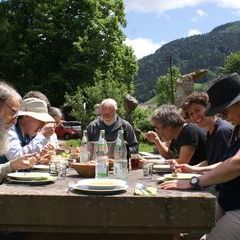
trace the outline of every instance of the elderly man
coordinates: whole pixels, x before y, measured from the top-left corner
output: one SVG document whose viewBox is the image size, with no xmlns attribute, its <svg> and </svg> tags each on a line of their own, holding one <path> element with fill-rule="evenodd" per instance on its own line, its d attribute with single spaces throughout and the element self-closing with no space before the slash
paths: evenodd
<svg viewBox="0 0 240 240">
<path fill-rule="evenodd" d="M 138 151 L 138 142 L 133 128 L 130 123 L 125 120 L 121 118 L 117 115 L 117 104 L 115 100 L 109 98 L 102 101 L 100 107 L 100 118 L 97 119 L 90 123 L 88 127 L 87 128 L 87 132 L 89 141 L 95 141 L 99 140 L 100 130 L 105 130 L 105 137 L 107 142 L 112 142 L 116 140 L 118 134 L 118 130 L 123 129 L 124 131 L 124 138 L 127 143 L 127 145 L 129 153 L 137 153 Z"/>
<path fill-rule="evenodd" d="M 4 154 L 9 161 L 17 157 L 19 157 L 25 154 L 36 153 L 40 153 L 47 144 L 50 138 L 55 132 L 54 124 L 54 120 L 48 113 L 47 105 L 45 101 L 35 98 L 29 98 L 22 101 L 18 115 L 18 119 L 16 125 L 12 126 L 8 133 L 8 138 L 9 144 L 7 152 Z M 47 122 L 52 122 L 52 125 L 48 125 L 48 127 L 43 127 Z"/>
<path fill-rule="evenodd" d="M 2 155 L 5 151 L 7 143 L 6 140 L 8 131 L 11 126 L 11 125 L 16 123 L 17 115 L 18 111 L 20 107 L 21 97 L 14 89 L 5 83 L 4 82 L 0 82 L 0 154 Z M 18 169 L 24 169 L 29 168 L 32 166 L 31 161 L 25 161 L 33 157 L 31 155 L 27 156 L 26 155 L 22 157 L 6 163 L 4 164 L 0 164 L 0 183 L 5 178 L 8 173 L 12 171 L 16 171 Z"/>
</svg>

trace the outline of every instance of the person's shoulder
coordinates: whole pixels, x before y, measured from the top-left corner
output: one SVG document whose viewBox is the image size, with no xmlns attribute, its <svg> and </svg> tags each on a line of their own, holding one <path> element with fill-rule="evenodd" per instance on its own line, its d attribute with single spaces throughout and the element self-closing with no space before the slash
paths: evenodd
<svg viewBox="0 0 240 240">
<path fill-rule="evenodd" d="M 234 128 L 232 124 L 225 120 L 218 118 L 216 122 L 216 135 L 232 135 Z"/>
<path fill-rule="evenodd" d="M 123 122 L 121 123 L 128 127 L 132 127 L 132 125 L 126 120 L 120 117 L 119 116 L 119 120 Z"/>
<path fill-rule="evenodd" d="M 12 134 L 16 133 L 16 129 L 15 125 L 13 125 L 9 128 L 8 132 L 8 136 L 10 134 Z"/>
<path fill-rule="evenodd" d="M 195 124 L 193 123 L 187 123 L 185 127 L 185 129 L 196 130 L 194 131 L 206 132 L 204 130 Z"/>
<path fill-rule="evenodd" d="M 207 135 L 207 131 L 205 129 L 201 128 L 195 124 L 193 123 L 187 123 L 187 124 L 184 129 L 185 129 L 185 132 L 190 132 L 188 133 L 192 132 L 190 133 L 195 134 L 203 136 L 205 138 Z"/>
<path fill-rule="evenodd" d="M 100 124 L 100 120 L 98 119 L 97 119 L 93 120 L 93 121 L 89 123 L 88 127 L 91 127 L 96 126 Z"/>
<path fill-rule="evenodd" d="M 219 129 L 229 129 L 233 130 L 234 126 L 233 128 L 233 125 L 229 122 L 220 118 L 218 118 L 216 122 L 216 124 L 217 124 Z"/>
</svg>

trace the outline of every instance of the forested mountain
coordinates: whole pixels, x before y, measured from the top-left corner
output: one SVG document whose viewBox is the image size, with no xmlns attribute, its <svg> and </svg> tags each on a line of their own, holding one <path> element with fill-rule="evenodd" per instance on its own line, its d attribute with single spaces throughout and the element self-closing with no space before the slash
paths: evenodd
<svg viewBox="0 0 240 240">
<path fill-rule="evenodd" d="M 147 100 L 156 95 L 156 81 L 159 76 L 166 74 L 169 68 L 169 57 L 171 56 L 173 65 L 180 67 L 182 75 L 202 68 L 206 68 L 210 70 L 209 76 L 202 81 L 206 81 L 218 73 L 224 62 L 226 56 L 233 52 L 240 51 L 240 20 L 217 27 L 207 34 L 197 35 L 172 41 L 164 45 L 154 53 L 141 59 L 138 61 L 139 69 L 135 79 L 136 87 L 136 97 L 142 102 Z"/>
</svg>

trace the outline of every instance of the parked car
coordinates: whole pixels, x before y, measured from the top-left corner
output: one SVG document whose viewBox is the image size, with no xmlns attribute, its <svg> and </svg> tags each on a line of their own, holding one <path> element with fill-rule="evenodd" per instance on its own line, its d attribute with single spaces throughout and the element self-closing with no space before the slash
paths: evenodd
<svg viewBox="0 0 240 240">
<path fill-rule="evenodd" d="M 82 134 L 81 122 L 75 121 L 63 121 L 60 126 L 58 126 L 55 130 L 56 133 L 58 138 L 68 140 L 68 139 L 79 138 L 83 135 Z"/>
</svg>

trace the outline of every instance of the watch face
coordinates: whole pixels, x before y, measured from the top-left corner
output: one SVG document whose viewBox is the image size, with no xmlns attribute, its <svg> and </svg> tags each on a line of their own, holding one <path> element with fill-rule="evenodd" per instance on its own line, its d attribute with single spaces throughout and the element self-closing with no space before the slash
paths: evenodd
<svg viewBox="0 0 240 240">
<path fill-rule="evenodd" d="M 196 177 L 192 177 L 191 180 L 191 184 L 196 185 L 198 182 L 198 178 Z"/>
</svg>

